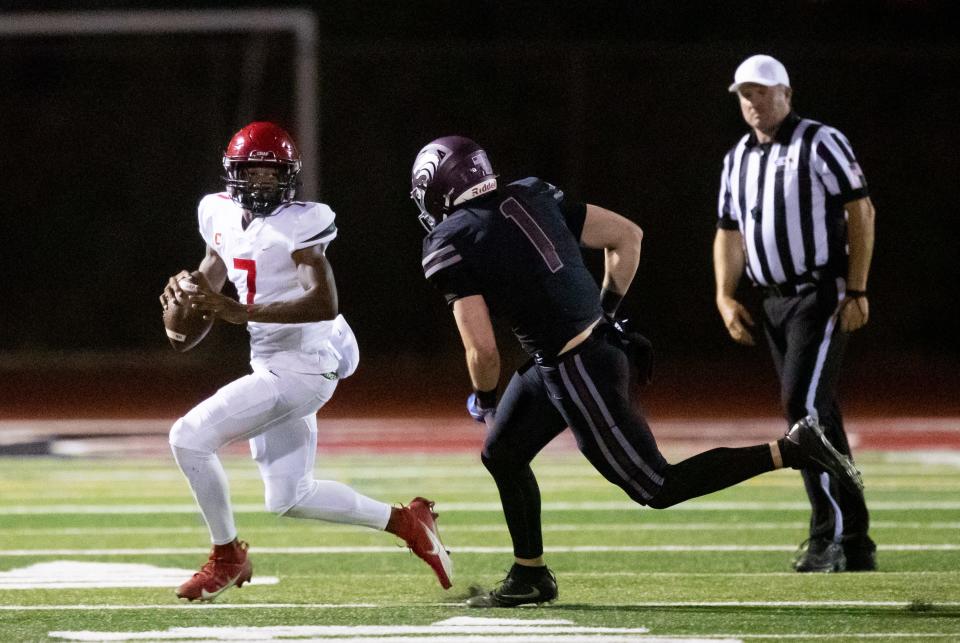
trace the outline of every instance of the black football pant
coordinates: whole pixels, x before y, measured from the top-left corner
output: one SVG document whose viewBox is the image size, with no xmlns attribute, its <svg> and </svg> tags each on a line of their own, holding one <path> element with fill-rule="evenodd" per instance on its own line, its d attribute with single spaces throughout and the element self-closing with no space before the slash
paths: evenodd
<svg viewBox="0 0 960 643">
<path fill-rule="evenodd" d="M 630 365 L 625 352 L 611 341 L 612 328 L 604 324 L 584 343 L 555 360 L 537 359 L 515 373 L 501 398 L 493 428 L 487 438 L 482 455 L 483 462 L 496 481 L 515 552 L 518 558 L 535 558 L 543 554 L 540 490 L 529 463 L 552 439 L 569 426 L 583 455 L 605 478 L 623 489 L 635 502 L 662 509 L 687 499 L 711 493 L 773 468 L 769 445 L 731 449 L 714 449 L 674 465 L 666 463 L 646 422 L 631 402 Z"/>
<path fill-rule="evenodd" d="M 828 439 L 839 452 L 849 456 L 851 452 L 844 429 L 837 391 L 841 364 L 848 337 L 839 327 L 840 291 L 843 281 L 825 280 L 794 296 L 767 296 L 763 301 L 763 325 L 781 386 L 781 401 L 788 424 L 792 424 L 806 415 L 816 415 Z M 869 526 L 869 515 L 862 495 L 851 493 L 828 474 L 812 470 L 801 470 L 805 486 L 811 504 L 810 537 L 856 545 L 866 539 Z"/>
</svg>

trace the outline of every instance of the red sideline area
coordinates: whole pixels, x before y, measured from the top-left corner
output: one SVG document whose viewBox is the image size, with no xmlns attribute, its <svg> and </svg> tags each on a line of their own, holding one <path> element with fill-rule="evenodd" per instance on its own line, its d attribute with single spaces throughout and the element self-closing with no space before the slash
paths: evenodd
<svg viewBox="0 0 960 643">
<path fill-rule="evenodd" d="M 34 439 L 79 437 L 114 441 L 136 436 L 143 446 L 156 441 L 155 448 L 165 448 L 165 435 L 173 421 L 222 385 L 245 372 L 244 363 L 225 364 L 203 357 L 140 356 L 51 360 L 44 364 L 0 364 L 0 445 Z M 321 450 L 418 451 L 478 451 L 485 431 L 465 414 L 464 401 L 469 389 L 461 361 L 428 365 L 403 359 L 375 363 L 368 359 L 354 376 L 342 382 L 331 402 L 319 414 Z M 697 448 L 740 445 L 767 441 L 781 435 L 786 424 L 779 416 L 778 389 L 769 365 L 762 361 L 751 363 L 661 361 L 653 385 L 637 393 L 658 442 Z M 847 427 L 854 449 L 960 449 L 960 370 L 949 364 L 899 360 L 894 364 L 854 364 L 843 376 L 853 384 L 842 386 Z M 569 433 L 563 434 L 550 448 L 576 448 Z"/>
</svg>

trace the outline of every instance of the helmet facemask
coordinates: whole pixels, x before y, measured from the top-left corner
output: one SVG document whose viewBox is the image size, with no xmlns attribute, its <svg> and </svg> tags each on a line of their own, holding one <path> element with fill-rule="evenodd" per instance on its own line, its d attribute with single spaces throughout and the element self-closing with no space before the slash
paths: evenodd
<svg viewBox="0 0 960 643">
<path fill-rule="evenodd" d="M 294 200 L 301 164 L 300 155 L 290 135 L 274 123 L 263 121 L 256 121 L 247 125 L 233 135 L 224 152 L 222 163 L 226 172 L 225 181 L 227 192 L 235 203 L 258 217 L 269 216 L 275 212 L 280 205 Z"/>
<path fill-rule="evenodd" d="M 445 213 L 437 216 L 429 212 L 426 200 L 427 198 L 427 186 L 428 180 L 425 176 L 422 181 L 418 182 L 411 191 L 410 196 L 419 210 L 418 220 L 428 233 L 432 231 L 445 215 Z"/>
<path fill-rule="evenodd" d="M 297 184 L 297 179 L 300 169 L 300 163 L 288 161 L 257 161 L 225 159 L 224 165 L 227 174 L 225 178 L 226 190 L 235 203 L 257 216 L 270 216 L 281 204 L 294 200 Z"/>
</svg>

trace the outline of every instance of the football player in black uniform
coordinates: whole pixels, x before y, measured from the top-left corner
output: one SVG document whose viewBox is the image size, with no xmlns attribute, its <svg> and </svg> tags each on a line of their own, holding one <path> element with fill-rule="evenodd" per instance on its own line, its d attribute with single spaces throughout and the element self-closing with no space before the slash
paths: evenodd
<svg viewBox="0 0 960 643">
<path fill-rule="evenodd" d="M 631 402 L 630 369 L 649 375 L 652 353 L 646 340 L 614 321 L 614 313 L 636 274 L 643 232 L 627 218 L 595 205 L 573 201 L 552 185 L 533 176 L 501 186 L 484 150 L 470 139 L 450 135 L 431 142 L 418 153 L 412 171 L 412 197 L 420 211 L 419 219 L 429 233 L 424 240 L 422 264 L 426 275 L 451 306 L 466 352 L 466 360 L 474 391 L 467 400 L 470 414 L 489 428 L 481 459 L 497 484 L 516 559 L 505 581 L 491 592 L 470 598 L 466 604 L 476 607 L 506 607 L 554 600 L 558 595 L 556 579 L 544 562 L 540 515 L 540 492 L 529 462 L 546 445 L 569 425 L 583 454 L 606 479 L 622 488 L 637 503 L 662 509 L 780 467 L 817 467 L 832 473 L 856 491 L 863 487 L 855 467 L 828 444 L 814 418 L 803 418 L 781 440 L 750 447 L 713 449 L 673 465 L 665 461 L 647 424 Z M 514 374 L 497 404 L 500 363 L 490 313 L 507 321 L 531 360 Z M 580 247 L 604 251 L 605 271 L 601 289 L 585 266 Z"/>
</svg>

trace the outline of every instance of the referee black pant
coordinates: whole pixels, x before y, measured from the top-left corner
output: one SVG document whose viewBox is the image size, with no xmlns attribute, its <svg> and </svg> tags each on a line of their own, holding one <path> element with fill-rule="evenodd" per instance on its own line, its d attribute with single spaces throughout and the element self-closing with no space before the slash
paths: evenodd
<svg viewBox="0 0 960 643">
<path fill-rule="evenodd" d="M 569 426 L 582 453 L 600 473 L 638 503 L 661 509 L 732 485 L 774 468 L 769 445 L 712 449 L 671 466 L 662 456 L 648 425 L 631 401 L 630 364 L 610 325 L 602 323 L 588 340 L 556 359 L 537 359 L 515 373 L 503 394 L 481 458 L 497 484 L 516 558 L 532 559 L 543 555 L 540 490 L 529 463 L 551 440 Z"/>
<path fill-rule="evenodd" d="M 826 436 L 838 451 L 850 457 L 851 453 L 844 427 L 837 392 L 841 364 L 848 337 L 839 327 L 840 295 L 844 281 L 828 279 L 809 286 L 798 294 L 789 296 L 767 296 L 763 301 L 763 325 L 781 386 L 781 402 L 789 426 L 807 414 L 817 416 Z M 850 493 L 828 474 L 810 470 L 801 471 L 812 509 L 809 536 L 813 538 L 856 545 L 866 540 L 869 525 L 869 515 L 862 495 Z"/>
</svg>

